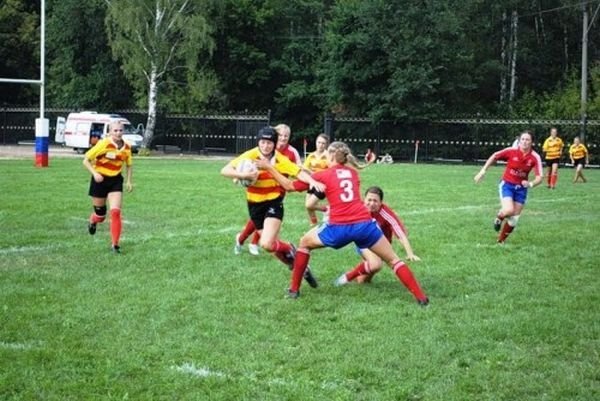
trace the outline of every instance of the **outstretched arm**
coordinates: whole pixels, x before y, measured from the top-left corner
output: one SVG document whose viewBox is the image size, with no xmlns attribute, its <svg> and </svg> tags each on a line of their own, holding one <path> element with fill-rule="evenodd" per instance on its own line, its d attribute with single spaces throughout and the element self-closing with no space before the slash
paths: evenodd
<svg viewBox="0 0 600 401">
<path fill-rule="evenodd" d="M 497 152 L 490 156 L 484 165 L 479 172 L 475 175 L 474 180 L 478 184 L 483 178 L 484 177 L 487 170 L 491 165 L 495 163 L 496 159 Z"/>
</svg>

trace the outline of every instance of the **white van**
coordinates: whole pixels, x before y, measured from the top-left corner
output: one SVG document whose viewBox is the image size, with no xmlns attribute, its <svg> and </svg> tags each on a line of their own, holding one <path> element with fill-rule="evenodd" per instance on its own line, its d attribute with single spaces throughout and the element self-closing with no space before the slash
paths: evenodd
<svg viewBox="0 0 600 401">
<path fill-rule="evenodd" d="M 109 129 L 109 125 L 114 122 L 122 123 L 125 131 L 122 138 L 131 146 L 134 153 L 137 153 L 142 144 L 143 138 L 138 129 L 135 129 L 127 119 L 117 114 L 102 114 L 92 111 L 83 111 L 85 112 L 71 113 L 68 115 L 66 121 L 64 117 L 58 117 L 56 127 L 55 142 L 63 144 L 68 147 L 71 147 L 79 153 L 83 153 L 97 142 L 101 138 L 105 136 Z"/>
</svg>

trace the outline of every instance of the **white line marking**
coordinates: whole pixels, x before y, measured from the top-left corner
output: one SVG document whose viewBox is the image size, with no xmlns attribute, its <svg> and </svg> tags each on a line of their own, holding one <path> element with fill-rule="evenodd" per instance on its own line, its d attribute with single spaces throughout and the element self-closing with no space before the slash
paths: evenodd
<svg viewBox="0 0 600 401">
<path fill-rule="evenodd" d="M 255 373 L 248 373 L 244 375 L 231 375 L 221 372 L 213 370 L 207 367 L 198 368 L 192 363 L 185 363 L 180 366 L 173 366 L 170 368 L 181 373 L 201 378 L 216 377 L 231 380 L 233 379 L 244 380 L 257 383 L 262 382 L 268 385 L 287 386 L 292 386 L 297 387 L 302 384 L 280 378 L 265 379 L 263 380 L 259 379 Z M 310 380 L 309 383 L 314 386 L 318 386 L 323 389 L 337 389 L 343 387 L 348 388 L 350 383 L 356 383 L 356 380 L 343 380 L 333 382 L 327 381 L 316 384 Z"/>
<path fill-rule="evenodd" d="M 26 344 L 18 343 L 9 343 L 2 341 L 0 341 L 0 348 L 18 350 L 27 350 L 32 348 L 32 346 Z"/>
</svg>

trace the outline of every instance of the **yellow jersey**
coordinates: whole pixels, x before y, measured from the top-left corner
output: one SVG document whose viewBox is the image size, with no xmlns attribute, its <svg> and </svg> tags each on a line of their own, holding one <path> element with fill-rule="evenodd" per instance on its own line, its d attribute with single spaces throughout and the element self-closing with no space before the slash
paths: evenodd
<svg viewBox="0 0 600 401">
<path fill-rule="evenodd" d="M 318 157 L 315 152 L 308 154 L 302 166 L 312 172 L 316 172 L 324 170 L 328 167 L 327 160 L 327 156 L 325 152 Z"/>
<path fill-rule="evenodd" d="M 564 145 L 562 139 L 558 137 L 554 137 L 550 136 L 544 142 L 542 150 L 546 153 L 545 158 L 550 160 L 555 159 L 560 159 Z"/>
<path fill-rule="evenodd" d="M 575 160 L 577 159 L 581 159 L 585 158 L 588 154 L 588 150 L 584 144 L 581 143 L 577 145 L 571 145 L 569 149 L 569 153 L 571 157 Z"/>
<path fill-rule="evenodd" d="M 97 172 L 105 176 L 116 176 L 120 174 L 125 163 L 128 167 L 132 165 L 132 154 L 130 145 L 123 140 L 123 146 L 120 148 L 115 144 L 109 136 L 99 141 L 90 149 L 85 153 L 85 157 L 91 162 Z"/>
<path fill-rule="evenodd" d="M 248 202 L 255 203 L 263 202 L 275 199 L 285 194 L 285 190 L 273 177 L 269 172 L 263 170 L 259 170 L 258 180 L 255 183 L 247 187 L 246 194 Z M 276 150 L 270 160 L 271 165 L 273 165 L 277 171 L 284 175 L 294 177 L 298 175 L 301 171 L 300 167 L 291 161 L 284 155 Z M 244 159 L 257 160 L 261 159 L 260 148 L 256 147 L 245 152 L 234 159 L 231 163 L 233 167 L 237 167 L 240 161 Z"/>
</svg>

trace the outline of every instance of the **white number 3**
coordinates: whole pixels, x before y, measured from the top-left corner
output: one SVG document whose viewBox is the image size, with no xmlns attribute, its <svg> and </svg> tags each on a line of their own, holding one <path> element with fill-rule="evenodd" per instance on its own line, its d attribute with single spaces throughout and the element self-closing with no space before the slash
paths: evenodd
<svg viewBox="0 0 600 401">
<path fill-rule="evenodd" d="M 340 181 L 340 188 L 342 188 L 344 192 L 340 195 L 340 199 L 344 202 L 349 202 L 353 201 L 354 198 L 353 187 L 352 181 L 348 179 L 345 179 Z"/>
</svg>

